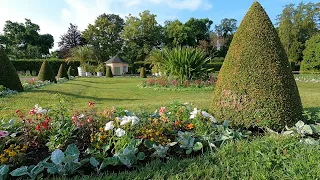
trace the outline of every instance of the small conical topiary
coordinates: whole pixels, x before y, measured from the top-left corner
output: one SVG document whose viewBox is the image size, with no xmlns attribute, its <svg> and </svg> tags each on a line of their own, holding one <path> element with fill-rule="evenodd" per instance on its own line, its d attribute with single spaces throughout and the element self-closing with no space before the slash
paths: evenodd
<svg viewBox="0 0 320 180">
<path fill-rule="evenodd" d="M 2 85 L 7 88 L 11 90 L 15 90 L 21 92 L 24 90 L 21 84 L 20 78 L 19 77 L 17 73 L 15 68 L 8 58 L 6 54 L 4 49 L 0 46 L 0 65 L 1 63 L 0 70 L 0 85 Z"/>
<path fill-rule="evenodd" d="M 74 72 L 74 68 L 73 70 L 72 66 L 69 66 L 67 73 L 69 77 L 71 76 L 75 76 Z"/>
<path fill-rule="evenodd" d="M 140 70 L 140 78 L 147 78 L 145 69 L 143 66 Z"/>
<path fill-rule="evenodd" d="M 40 69 L 38 76 L 38 80 L 45 81 L 47 80 L 51 82 L 56 82 L 55 74 L 54 73 L 49 63 L 45 60 L 44 60 Z"/>
<path fill-rule="evenodd" d="M 218 77 L 217 83 L 214 92 L 213 101 L 211 110 L 217 119 L 222 120 L 231 120 L 230 125 L 234 127 L 268 127 L 277 130 L 283 129 L 286 125 L 291 126 L 298 121 L 302 119 L 302 105 L 297 86 L 293 76 L 287 56 L 274 27 L 271 21 L 259 2 L 254 2 L 244 18 L 235 34 Z"/>
<path fill-rule="evenodd" d="M 57 78 L 65 78 L 69 79 L 67 70 L 66 69 L 64 64 L 63 62 L 60 66 L 57 76 Z"/>
<path fill-rule="evenodd" d="M 108 66 L 106 72 L 106 77 L 112 78 L 113 76 L 112 71 L 110 66 Z"/>
</svg>

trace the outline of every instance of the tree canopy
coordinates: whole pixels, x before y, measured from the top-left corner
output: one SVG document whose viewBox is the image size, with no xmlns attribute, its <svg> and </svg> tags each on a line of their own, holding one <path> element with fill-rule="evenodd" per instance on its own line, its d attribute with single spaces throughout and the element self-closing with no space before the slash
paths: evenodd
<svg viewBox="0 0 320 180">
<path fill-rule="evenodd" d="M 49 49 L 53 48 L 54 39 L 52 35 L 48 34 L 39 34 L 40 29 L 39 25 L 32 23 L 30 19 L 25 19 L 25 23 L 13 22 L 8 20 L 5 24 L 3 30 L 3 35 L 0 35 L 0 44 L 6 47 L 6 51 L 10 57 L 17 58 L 17 59 L 22 58 L 41 58 L 41 56 L 49 54 Z"/>
</svg>

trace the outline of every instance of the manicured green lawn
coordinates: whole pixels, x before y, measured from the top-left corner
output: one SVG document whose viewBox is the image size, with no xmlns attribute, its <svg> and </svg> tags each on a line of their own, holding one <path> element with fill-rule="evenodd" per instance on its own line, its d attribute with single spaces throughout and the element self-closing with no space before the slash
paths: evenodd
<svg viewBox="0 0 320 180">
<path fill-rule="evenodd" d="M 73 109 L 86 107 L 89 100 L 96 102 L 96 107 L 100 109 L 113 106 L 118 107 L 123 107 L 132 110 L 137 110 L 142 109 L 152 111 L 161 106 L 164 106 L 175 101 L 192 103 L 196 107 L 204 109 L 208 109 L 209 108 L 212 95 L 212 91 L 207 91 L 203 90 L 199 91 L 176 91 L 144 89 L 139 88 L 138 86 L 143 80 L 139 78 L 77 78 L 62 84 L 51 85 L 30 91 L 8 97 L 0 98 L 0 118 L 4 118 L 7 119 L 13 117 L 15 110 L 20 109 L 26 111 L 30 109 L 36 104 L 38 104 L 43 107 L 48 107 L 52 106 L 58 102 L 59 98 L 58 93 L 66 100 L 67 106 Z M 303 103 L 305 109 L 314 111 L 316 110 L 320 110 L 320 83 L 302 83 L 298 83 L 300 93 Z"/>
</svg>

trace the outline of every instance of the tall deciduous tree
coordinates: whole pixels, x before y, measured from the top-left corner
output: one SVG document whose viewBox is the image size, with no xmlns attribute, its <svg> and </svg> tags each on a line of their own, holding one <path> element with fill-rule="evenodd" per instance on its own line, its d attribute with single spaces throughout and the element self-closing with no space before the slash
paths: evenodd
<svg viewBox="0 0 320 180">
<path fill-rule="evenodd" d="M 70 56 L 70 50 L 75 47 L 84 45 L 85 43 L 84 37 L 83 39 L 81 33 L 77 28 L 78 28 L 77 26 L 70 23 L 70 27 L 68 29 L 67 33 L 61 36 L 60 38 L 60 42 L 58 42 L 58 44 L 60 48 L 60 52 L 64 58 Z"/>
<path fill-rule="evenodd" d="M 317 4 L 313 3 L 309 3 L 305 4 L 301 3 L 297 6 L 291 4 L 287 5 L 277 19 L 278 20 L 277 24 L 279 24 L 278 30 L 279 36 L 290 61 L 293 62 L 301 62 L 303 54 L 303 50 L 305 47 L 305 43 L 308 39 L 319 31 L 320 19 L 319 20 L 320 15 L 319 6 L 320 8 L 320 3 Z"/>
<path fill-rule="evenodd" d="M 162 27 L 157 23 L 156 19 L 156 15 L 152 14 L 148 11 L 143 11 L 145 12 L 139 13 L 139 17 L 135 17 L 130 14 L 126 19 L 124 30 L 122 36 L 124 40 L 124 50 L 128 59 L 132 62 L 139 61 L 143 61 L 153 48 L 161 45 L 162 41 Z"/>
<path fill-rule="evenodd" d="M 190 29 L 189 40 L 189 45 L 195 46 L 196 45 L 202 40 L 205 40 L 209 38 L 210 32 L 210 28 L 213 23 L 214 22 L 207 18 L 202 19 L 190 18 L 184 25 Z"/>
<path fill-rule="evenodd" d="M 219 50 L 218 55 L 220 57 L 225 57 L 227 53 L 234 34 L 237 29 L 237 20 L 235 19 L 231 19 L 226 18 L 222 19 L 220 24 L 215 26 L 215 31 L 216 35 L 211 37 L 214 38 L 210 40 L 215 41 L 217 42 L 215 42 L 217 45 L 217 49 Z"/>
<path fill-rule="evenodd" d="M 164 44 L 165 42 L 166 46 L 171 47 L 188 45 L 188 41 L 191 30 L 190 28 L 185 26 L 183 23 L 178 20 L 173 20 L 175 21 L 167 21 L 165 22 L 164 31 Z"/>
<path fill-rule="evenodd" d="M 95 54 L 96 55 L 98 60 L 103 61 L 107 60 L 111 57 L 114 56 L 120 51 L 123 44 L 123 40 L 120 34 L 123 31 L 124 21 L 119 15 L 111 14 L 103 14 L 96 18 L 94 25 L 90 24 L 89 24 L 88 28 L 83 32 L 83 36 L 86 40 L 88 44 L 93 46 Z"/>
<path fill-rule="evenodd" d="M 49 49 L 53 47 L 54 39 L 52 35 L 48 34 L 43 35 L 39 34 L 40 29 L 39 25 L 32 23 L 30 19 L 25 19 L 25 24 L 21 23 L 9 21 L 7 20 L 3 30 L 4 34 L 0 38 L 0 44 L 6 47 L 6 50 L 9 56 L 16 58 L 39 58 L 43 55 L 49 54 Z"/>
<path fill-rule="evenodd" d="M 306 42 L 306 47 L 304 51 L 303 52 L 303 60 L 301 64 L 301 71 L 314 72 L 320 72 L 320 34 L 316 34 L 318 35 L 315 35 L 308 40 Z"/>
</svg>

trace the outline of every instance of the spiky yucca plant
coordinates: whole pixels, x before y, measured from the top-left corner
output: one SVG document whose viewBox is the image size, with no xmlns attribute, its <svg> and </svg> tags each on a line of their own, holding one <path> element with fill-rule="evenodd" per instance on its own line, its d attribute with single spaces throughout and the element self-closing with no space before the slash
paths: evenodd
<svg viewBox="0 0 320 180">
<path fill-rule="evenodd" d="M 189 47 L 175 47 L 177 48 L 169 49 L 164 49 L 163 52 L 163 65 L 164 73 L 170 76 L 174 76 L 178 77 L 181 83 L 186 80 L 188 80 L 201 77 L 202 76 L 207 73 L 210 69 L 207 68 L 206 65 L 210 59 L 210 58 L 207 57 L 205 52 L 201 50 L 195 48 Z"/>
</svg>

